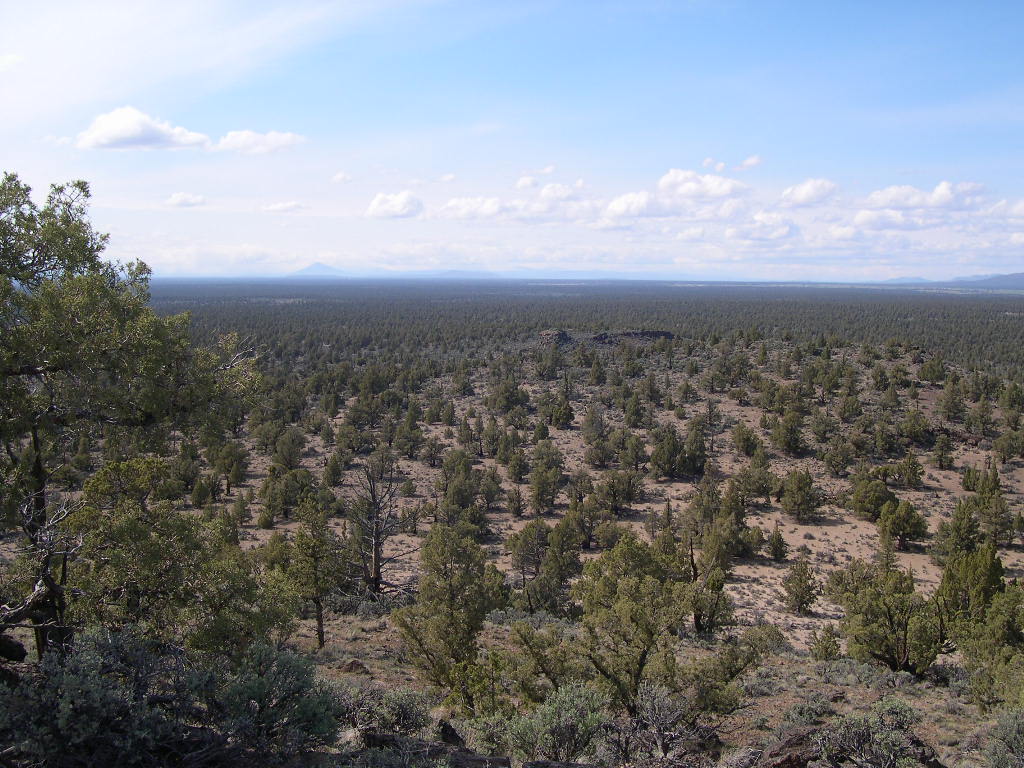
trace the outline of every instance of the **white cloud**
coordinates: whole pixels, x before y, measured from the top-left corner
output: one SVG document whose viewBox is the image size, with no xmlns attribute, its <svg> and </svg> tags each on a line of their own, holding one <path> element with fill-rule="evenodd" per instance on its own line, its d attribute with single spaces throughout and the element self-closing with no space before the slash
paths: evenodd
<svg viewBox="0 0 1024 768">
<path fill-rule="evenodd" d="M 566 185 L 557 183 L 551 183 L 545 185 L 540 192 L 541 199 L 548 201 L 556 201 L 567 200 L 573 196 L 573 190 Z"/>
<path fill-rule="evenodd" d="M 180 149 L 187 148 L 238 152 L 244 154 L 263 154 L 303 142 L 305 138 L 295 133 L 272 131 L 264 134 L 249 130 L 230 131 L 214 145 L 209 136 L 151 116 L 132 106 L 123 106 L 97 116 L 87 128 L 76 137 L 76 147 L 83 149 Z"/>
<path fill-rule="evenodd" d="M 438 180 L 443 183 L 449 183 L 455 181 L 456 177 L 455 173 L 449 173 L 442 175 Z"/>
<path fill-rule="evenodd" d="M 331 179 L 332 182 L 341 184 L 350 182 L 354 179 L 351 175 L 343 171 L 339 171 L 333 175 Z"/>
<path fill-rule="evenodd" d="M 547 165 L 538 171 L 539 174 L 544 175 L 549 175 L 553 173 L 556 169 L 556 165 Z"/>
<path fill-rule="evenodd" d="M 372 218 L 407 218 L 419 215 L 423 209 L 423 203 L 407 189 L 397 193 L 378 193 L 369 204 L 365 216 Z"/>
<path fill-rule="evenodd" d="M 725 237 L 730 240 L 749 241 L 754 242 L 783 240 L 797 233 L 797 228 L 793 223 L 777 212 L 759 210 L 752 215 L 751 221 L 735 227 L 730 227 L 725 230 Z"/>
<path fill-rule="evenodd" d="M 195 207 L 204 205 L 206 201 L 204 196 L 198 194 L 194 194 L 182 192 L 178 192 L 170 195 L 165 202 L 166 206 L 177 207 Z"/>
<path fill-rule="evenodd" d="M 810 178 L 798 184 L 787 188 L 782 192 L 782 202 L 794 207 L 811 205 L 822 202 L 833 195 L 838 187 L 834 182 L 823 178 Z"/>
<path fill-rule="evenodd" d="M 703 240 L 705 237 L 705 228 L 700 226 L 685 228 L 677 233 L 676 234 L 676 240 L 689 241 L 689 242 Z"/>
<path fill-rule="evenodd" d="M 979 195 L 983 189 L 982 185 L 971 182 L 965 182 L 954 184 L 948 181 L 942 181 L 930 192 L 908 185 L 900 185 L 890 186 L 870 193 L 866 202 L 867 206 L 873 208 L 905 209 L 924 208 L 963 208 L 976 206 L 980 201 Z"/>
<path fill-rule="evenodd" d="M 746 170 L 757 166 L 762 163 L 762 158 L 758 155 L 754 154 L 749 156 L 740 163 L 736 168 L 736 170 Z"/>
<path fill-rule="evenodd" d="M 169 149 L 207 147 L 210 142 L 209 137 L 152 117 L 131 106 L 125 106 L 97 116 L 86 130 L 78 135 L 75 145 L 84 149 Z"/>
<path fill-rule="evenodd" d="M 288 213 L 297 211 L 307 207 L 302 202 L 292 200 L 269 204 L 262 207 L 262 211 L 270 213 Z"/>
<path fill-rule="evenodd" d="M 535 187 L 538 183 L 535 177 L 527 175 L 520 177 L 516 183 L 516 189 L 527 189 Z"/>
<path fill-rule="evenodd" d="M 488 198 L 480 197 L 451 198 L 438 212 L 441 217 L 457 219 L 470 219 L 491 218 L 500 214 L 504 210 L 501 201 L 495 197 Z"/>
<path fill-rule="evenodd" d="M 835 224 L 831 226 L 828 231 L 830 238 L 834 240 L 841 241 L 857 239 L 858 233 L 856 228 L 852 226 Z"/>
<path fill-rule="evenodd" d="M 860 210 L 854 217 L 854 223 L 858 226 L 873 230 L 910 230 L 923 228 L 925 224 L 922 220 L 906 216 L 903 211 L 891 209 L 883 209 L 881 210 Z"/>
<path fill-rule="evenodd" d="M 265 154 L 302 143 L 307 139 L 299 134 L 288 132 L 271 131 L 266 133 L 261 133 L 249 130 L 229 131 L 217 144 L 215 149 L 219 151 L 231 151 L 250 155 Z"/>
<path fill-rule="evenodd" d="M 737 180 L 712 174 L 700 174 L 691 170 L 671 169 L 658 181 L 658 187 L 661 192 L 678 197 L 697 199 L 730 197 L 744 193 L 747 189 L 746 185 Z"/>
<path fill-rule="evenodd" d="M 652 195 L 647 190 L 620 195 L 609 202 L 604 211 L 605 216 L 615 219 L 630 217 L 653 217 L 669 215 L 669 211 Z"/>
</svg>

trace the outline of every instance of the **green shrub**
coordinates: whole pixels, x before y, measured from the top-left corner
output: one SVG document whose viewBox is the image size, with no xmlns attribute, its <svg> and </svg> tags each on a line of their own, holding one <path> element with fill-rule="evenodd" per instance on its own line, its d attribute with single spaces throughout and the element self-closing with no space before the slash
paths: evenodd
<svg viewBox="0 0 1024 768">
<path fill-rule="evenodd" d="M 594 742 L 607 720 L 603 710 L 603 699 L 597 691 L 583 684 L 574 683 L 558 689 L 543 703 L 527 714 L 515 719 L 510 723 L 509 736 L 511 744 L 518 753 L 529 759 L 543 759 L 568 762 L 574 761 L 590 752 Z"/>
<path fill-rule="evenodd" d="M 216 734 L 191 747 L 187 742 L 188 731 L 177 716 L 190 705 L 191 697 L 182 658 L 129 635 L 101 634 L 80 636 L 76 649 L 63 658 L 56 651 L 45 655 L 40 665 L 38 678 L 27 677 L 13 690 L 0 685 L 0 739 L 5 755 L 31 765 L 95 765 L 156 766 L 171 765 L 175 751 L 186 755 L 195 748 L 217 747 Z"/>
<path fill-rule="evenodd" d="M 424 694 L 407 689 L 389 689 L 371 685 L 345 688 L 338 691 L 340 718 L 358 730 L 397 734 L 407 736 L 416 734 L 430 724 L 430 701 Z"/>
<path fill-rule="evenodd" d="M 1002 714 L 989 733 L 989 740 L 985 750 L 985 755 L 988 765 L 992 768 L 1020 768 L 1024 763 L 1024 713 L 1017 711 L 1011 711 Z"/>
<path fill-rule="evenodd" d="M 813 631 L 811 635 L 810 652 L 812 658 L 816 661 L 828 662 L 838 660 L 841 656 L 841 649 L 838 629 L 832 624 L 826 624 L 821 632 Z"/>
<path fill-rule="evenodd" d="M 835 765 L 848 762 L 862 766 L 894 766 L 917 764 L 915 739 L 912 728 L 918 717 L 906 703 L 893 697 L 886 697 L 875 704 L 868 715 L 850 715 L 834 721 L 819 734 L 818 741 L 823 758 Z"/>
<path fill-rule="evenodd" d="M 294 652 L 276 649 L 264 642 L 250 647 L 235 670 L 219 685 L 212 702 L 217 711 L 221 712 L 224 730 L 240 741 L 259 751 L 293 755 L 308 749 L 332 743 L 337 733 L 338 703 L 328 688 L 315 680 L 315 670 L 312 661 Z"/>
</svg>

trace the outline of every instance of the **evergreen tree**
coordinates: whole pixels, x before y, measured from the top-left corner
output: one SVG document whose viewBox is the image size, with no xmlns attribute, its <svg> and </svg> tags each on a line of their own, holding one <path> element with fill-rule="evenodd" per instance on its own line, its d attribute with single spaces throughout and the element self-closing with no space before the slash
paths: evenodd
<svg viewBox="0 0 1024 768">
<path fill-rule="evenodd" d="M 906 500 L 902 500 L 897 503 L 890 501 L 885 503 L 877 521 L 879 530 L 894 538 L 897 549 L 906 550 L 909 542 L 922 540 L 928 534 L 928 525 L 924 517 Z"/>
<path fill-rule="evenodd" d="M 297 515 L 300 525 L 295 535 L 287 573 L 298 595 L 312 606 L 315 621 L 318 647 L 323 648 L 325 644 L 325 606 L 327 598 L 346 581 L 346 565 L 343 542 L 329 526 L 327 512 L 312 500 L 307 500 L 300 507 Z"/>
<path fill-rule="evenodd" d="M 801 523 L 806 523 L 813 520 L 821 503 L 821 493 L 814 485 L 812 476 L 806 471 L 795 470 L 787 474 L 782 484 L 781 503 L 783 509 Z"/>
<path fill-rule="evenodd" d="M 802 557 L 791 565 L 782 581 L 786 607 L 791 612 L 802 615 L 811 613 L 810 609 L 820 593 L 821 586 L 806 558 Z"/>
</svg>

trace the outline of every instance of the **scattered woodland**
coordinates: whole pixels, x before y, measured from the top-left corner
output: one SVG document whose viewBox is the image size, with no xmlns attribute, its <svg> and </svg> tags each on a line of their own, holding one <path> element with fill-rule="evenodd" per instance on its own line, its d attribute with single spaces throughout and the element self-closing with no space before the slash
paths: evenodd
<svg viewBox="0 0 1024 768">
<path fill-rule="evenodd" d="M 42 203 L 10 173 L 0 193 L 0 766 L 509 766 L 575 763 L 596 766 L 1022 766 L 1024 751 L 1024 294 L 879 288 L 562 281 L 151 280 L 144 263 L 112 264 L 101 258 L 107 240 L 89 222 L 87 184 L 55 185 Z"/>
</svg>

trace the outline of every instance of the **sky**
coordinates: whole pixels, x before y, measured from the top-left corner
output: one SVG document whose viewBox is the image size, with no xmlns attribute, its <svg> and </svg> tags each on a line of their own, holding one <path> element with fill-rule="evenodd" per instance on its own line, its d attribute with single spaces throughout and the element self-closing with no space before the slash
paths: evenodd
<svg viewBox="0 0 1024 768">
<path fill-rule="evenodd" d="M 933 279 L 1024 270 L 1024 2 L 727 1 L 383 0 L 368 2 L 161 0 L 26 3 L 0 0 L 0 170 L 15 172 L 42 197 L 51 183 L 83 178 L 92 186 L 94 223 L 111 235 L 109 258 L 146 261 L 158 276 L 278 275 L 319 261 L 355 275 L 447 270 L 679 279 L 876 280 L 915 276 Z"/>
</svg>

